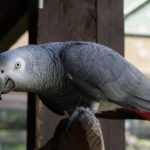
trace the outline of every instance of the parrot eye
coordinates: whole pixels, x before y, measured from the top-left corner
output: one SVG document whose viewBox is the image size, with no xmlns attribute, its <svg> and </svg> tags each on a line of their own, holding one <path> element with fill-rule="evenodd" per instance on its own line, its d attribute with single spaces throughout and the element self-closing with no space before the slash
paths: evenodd
<svg viewBox="0 0 150 150">
<path fill-rule="evenodd" d="M 1 73 L 4 73 L 4 70 L 2 68 Z"/>
<path fill-rule="evenodd" d="M 15 68 L 18 69 L 21 67 L 21 63 L 19 62 L 18 61 L 15 65 Z"/>
</svg>

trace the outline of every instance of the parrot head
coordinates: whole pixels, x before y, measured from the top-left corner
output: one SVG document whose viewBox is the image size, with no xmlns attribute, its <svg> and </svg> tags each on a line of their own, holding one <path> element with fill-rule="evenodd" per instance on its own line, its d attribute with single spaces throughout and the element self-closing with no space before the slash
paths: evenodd
<svg viewBox="0 0 150 150">
<path fill-rule="evenodd" d="M 0 93 L 5 94 L 13 90 L 13 91 L 17 91 L 36 92 L 44 91 L 45 90 L 53 85 L 52 74 L 54 73 L 51 68 L 54 64 L 52 60 L 48 54 L 46 53 L 42 47 L 38 47 L 35 45 L 30 45 L 22 47 L 13 50 L 0 53 Z"/>
</svg>

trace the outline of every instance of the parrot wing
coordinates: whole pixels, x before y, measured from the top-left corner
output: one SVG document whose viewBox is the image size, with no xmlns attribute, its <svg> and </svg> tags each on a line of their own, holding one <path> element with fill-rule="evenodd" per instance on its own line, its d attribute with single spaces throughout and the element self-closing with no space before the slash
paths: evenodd
<svg viewBox="0 0 150 150">
<path fill-rule="evenodd" d="M 135 108 L 140 109 L 146 111 L 150 111 L 150 81 L 146 78 L 144 74 L 118 54 L 118 53 L 111 49 L 102 45 L 90 43 L 80 42 L 71 44 L 73 45 L 63 50 L 63 62 L 65 70 L 70 77 L 80 90 L 87 93 L 87 95 L 93 96 L 95 99 L 99 100 L 104 98 L 114 103 L 131 108 Z"/>
</svg>

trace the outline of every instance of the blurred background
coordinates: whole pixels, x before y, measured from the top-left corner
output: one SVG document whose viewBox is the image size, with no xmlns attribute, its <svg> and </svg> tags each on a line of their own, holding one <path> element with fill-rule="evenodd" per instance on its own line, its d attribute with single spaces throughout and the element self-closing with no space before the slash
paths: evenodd
<svg viewBox="0 0 150 150">
<path fill-rule="evenodd" d="M 27 107 L 27 94 L 25 93 L 19 92 L 21 93 L 16 92 L 12 92 L 10 93 L 2 96 L 2 100 L 3 99 L 0 103 L 0 150 L 25 150 L 26 148 L 26 125 Z M 21 35 L 19 39 L 9 48 L 10 50 L 16 48 L 20 46 L 27 45 L 28 43 L 28 33 L 27 31 L 22 35 Z"/>
<path fill-rule="evenodd" d="M 145 74 L 150 78 L 150 1 L 148 0 L 138 0 L 134 1 L 128 0 L 124 0 L 124 15 L 125 35 L 125 55 L 126 59 L 136 66 Z M 148 121 L 132 120 L 126 120 L 126 150 L 150 150 L 150 122 Z"/>
<path fill-rule="evenodd" d="M 150 67 L 150 0 L 138 0 L 134 1 L 128 0 L 124 0 L 124 14 L 125 36 L 125 58 L 136 66 L 150 78 L 150 70 L 149 65 Z M 13 92 L 3 96 L 3 100 L 0 104 L 0 150 L 22 150 L 26 149 L 26 122 L 27 100 L 27 93 L 17 93 Z M 126 120 L 126 150 L 150 150 L 150 122 L 146 121 L 136 120 Z M 27 28 L 24 28 L 20 34 L 20 38 L 15 41 L 8 41 L 9 37 L 0 39 L 0 41 L 12 42 L 10 49 L 14 49 L 14 48 L 28 44 L 28 33 Z M 14 36 L 17 26 L 27 26 L 27 14 L 24 14 L 22 19 L 18 20 L 16 27 L 10 30 L 8 36 Z M 4 45 L 0 45 L 2 47 Z"/>
</svg>

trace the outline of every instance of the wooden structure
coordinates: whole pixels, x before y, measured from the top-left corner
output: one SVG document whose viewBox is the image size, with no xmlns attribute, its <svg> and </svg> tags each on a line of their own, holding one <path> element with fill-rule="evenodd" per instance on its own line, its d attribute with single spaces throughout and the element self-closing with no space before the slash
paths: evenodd
<svg viewBox="0 0 150 150">
<path fill-rule="evenodd" d="M 53 138 L 48 141 L 46 145 L 45 145 L 41 148 L 38 150 L 105 150 L 103 137 L 100 124 L 99 123 L 93 114 L 91 114 L 91 112 L 86 111 L 84 112 L 83 112 L 78 116 L 77 117 L 73 123 L 66 136 L 64 129 L 65 128 L 67 123 L 68 123 L 68 119 L 64 119 L 60 122 L 55 131 Z"/>
<path fill-rule="evenodd" d="M 34 7 L 38 12 L 31 16 L 30 28 L 30 42 L 39 43 L 43 43 L 55 41 L 82 40 L 87 41 L 91 41 L 101 43 L 106 45 L 115 49 L 123 55 L 124 43 L 123 16 L 123 1 L 117 0 L 86 0 L 82 1 L 78 0 L 43 0 L 44 4 L 42 9 L 36 9 L 35 5 L 31 7 L 32 12 Z M 51 138 L 58 123 L 62 118 L 51 112 L 37 100 L 35 108 L 33 103 L 35 103 L 33 96 L 29 97 L 29 110 L 30 114 L 28 120 L 29 133 L 28 137 L 28 149 L 37 148 L 43 145 Z M 125 146 L 124 129 L 124 120 L 106 120 L 100 119 L 103 128 L 106 150 L 124 150 Z M 31 111 L 33 115 L 31 117 Z M 35 115 L 35 121 L 33 118 Z M 32 134 L 34 130 L 35 134 Z M 35 110 L 35 112 L 32 111 Z"/>
<path fill-rule="evenodd" d="M 28 0 L 28 4 L 26 0 L 18 1 L 20 0 L 14 0 L 12 5 L 7 1 L 2 1 L 3 5 L 0 5 L 0 12 L 5 16 L 0 16 L 0 26 L 2 30 L 0 37 L 0 45 L 1 51 L 7 49 L 27 28 L 27 22 L 29 22 L 29 43 L 43 43 L 56 41 L 80 40 L 97 42 L 108 46 L 116 50 L 123 55 L 124 49 L 124 41 L 123 18 L 123 0 L 39 0 L 40 8 L 37 0 Z M 28 121 L 27 126 L 28 132 L 27 149 L 30 150 L 37 148 L 44 145 L 53 136 L 55 129 L 58 124 L 60 120 L 64 118 L 57 115 L 53 113 L 44 106 L 43 105 L 36 96 L 32 94 L 28 94 Z M 100 119 L 103 129 L 102 129 L 104 136 L 106 150 L 125 150 L 124 125 L 124 120 L 110 120 Z M 136 114 L 127 112 L 125 113 L 121 111 L 121 116 L 116 113 L 107 113 L 97 116 L 107 118 L 140 118 Z M 16 21 L 17 23 L 19 19 L 21 23 L 16 26 Z M 13 32 L 7 32 L 13 28 Z M 27 12 L 29 17 L 27 21 Z M 2 8 L 6 5 L 5 9 Z"/>
</svg>

